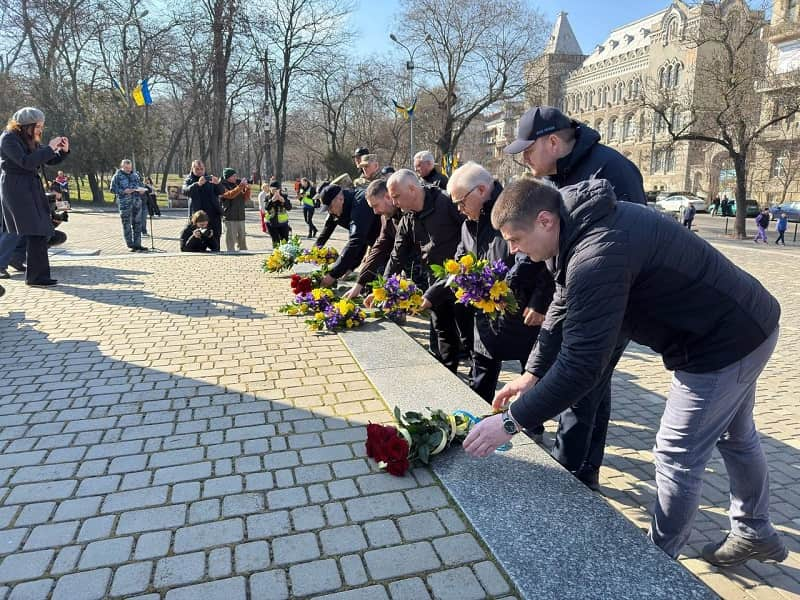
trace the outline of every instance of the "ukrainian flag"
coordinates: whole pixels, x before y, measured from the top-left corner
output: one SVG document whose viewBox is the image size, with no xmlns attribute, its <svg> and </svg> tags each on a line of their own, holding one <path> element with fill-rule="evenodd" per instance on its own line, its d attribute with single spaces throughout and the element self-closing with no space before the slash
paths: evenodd
<svg viewBox="0 0 800 600">
<path fill-rule="evenodd" d="M 143 106 L 152 104 L 152 100 L 149 89 L 148 80 L 143 78 L 137 85 L 132 92 L 132 96 L 136 105 L 139 106 Z"/>
</svg>

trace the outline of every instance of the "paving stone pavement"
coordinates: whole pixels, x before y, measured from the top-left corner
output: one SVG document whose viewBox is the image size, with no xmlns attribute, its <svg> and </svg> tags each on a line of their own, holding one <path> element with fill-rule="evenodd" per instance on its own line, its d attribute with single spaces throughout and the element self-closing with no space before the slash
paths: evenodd
<svg viewBox="0 0 800 600">
<path fill-rule="evenodd" d="M 9 281 L 0 312 L 0 598 L 73 600 L 116 597 L 172 600 L 325 597 L 344 599 L 450 598 L 457 584 L 464 598 L 515 598 L 515 590 L 427 469 L 401 479 L 380 472 L 364 455 L 365 422 L 391 422 L 392 416 L 337 336 L 311 334 L 300 320 L 279 315 L 277 308 L 289 299 L 288 276 L 268 276 L 259 271 L 263 256 L 145 256 L 53 261 L 53 275 L 62 282 L 54 288 L 30 289 L 17 276 Z M 73 218 L 110 254 L 117 242 L 116 215 L 88 214 Z"/>
<path fill-rule="evenodd" d="M 428 470 L 402 481 L 378 472 L 364 457 L 361 423 L 392 418 L 337 337 L 309 334 L 299 321 L 275 314 L 288 297 L 286 278 L 259 273 L 260 256 L 110 256 L 126 253 L 116 213 L 83 211 L 65 225 L 70 246 L 100 248 L 99 258 L 53 259 L 53 273 L 63 283 L 55 288 L 30 290 L 15 275 L 0 308 L 0 600 L 7 598 L 259 598 L 333 595 L 337 598 L 420 598 L 513 597 L 508 580 L 469 529 L 462 514 L 446 502 L 420 503 L 419 496 L 442 497 Z M 760 381 L 756 416 L 771 469 L 773 518 L 792 552 L 786 563 L 717 570 L 697 559 L 700 547 L 726 529 L 727 480 L 718 454 L 709 466 L 700 515 L 682 563 L 724 598 L 800 598 L 799 486 L 800 454 L 795 359 L 800 341 L 797 301 L 800 290 L 791 270 L 797 251 L 715 241 L 737 264 L 758 275 L 781 302 L 784 311 L 780 344 Z M 645 528 L 654 491 L 651 449 L 670 376 L 656 355 L 631 345 L 614 378 L 614 403 L 605 465 L 601 473 L 602 494 L 628 518 Z M 174 253 L 183 213 L 167 213 L 155 224 L 173 232 L 156 237 L 156 246 Z M 259 231 L 255 213 L 248 213 L 248 241 L 255 252 L 269 249 L 269 239 Z M 423 340 L 425 329 L 412 321 L 407 331 Z M 297 233 L 305 231 L 298 215 L 291 216 Z M 332 238 L 342 244 L 343 231 Z"/>
</svg>

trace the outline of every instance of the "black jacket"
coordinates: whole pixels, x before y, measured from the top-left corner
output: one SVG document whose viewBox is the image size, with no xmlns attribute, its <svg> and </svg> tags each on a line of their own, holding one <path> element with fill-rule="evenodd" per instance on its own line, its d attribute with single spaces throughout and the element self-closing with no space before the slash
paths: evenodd
<svg viewBox="0 0 800 600">
<path fill-rule="evenodd" d="M 242 190 L 238 182 L 234 183 L 222 180 L 221 185 L 224 191 L 219 197 L 222 208 L 225 221 L 245 221 L 246 217 L 245 209 L 246 203 L 250 197 L 250 192 L 249 188 Z"/>
<path fill-rule="evenodd" d="M 549 262 L 555 277 L 556 292 L 537 343 L 526 368 L 542 379 L 515 403 L 514 415 L 528 429 L 562 412 L 593 388 L 604 370 L 621 334 L 660 353 L 667 369 L 703 374 L 729 366 L 757 348 L 776 328 L 781 313 L 778 302 L 760 283 L 707 243 L 681 225 L 648 208 L 617 201 L 607 180 L 587 181 L 562 191 L 561 224 L 558 255 Z M 558 312 L 564 313 L 559 332 L 549 331 Z"/>
<path fill-rule="evenodd" d="M 423 187 L 424 201 L 422 209 L 418 212 L 405 212 L 400 220 L 393 249 L 384 272 L 386 277 L 399 272 L 408 264 L 413 254 L 417 252 L 425 269 L 429 285 L 434 280 L 429 268 L 433 264 L 442 264 L 445 260 L 454 256 L 460 239 L 461 226 L 464 219 L 448 195 L 437 187 Z"/>
<path fill-rule="evenodd" d="M 426 185 L 434 186 L 439 188 L 443 190 L 446 190 L 449 179 L 448 176 L 441 173 L 434 167 L 428 175 L 422 178 Z"/>
<path fill-rule="evenodd" d="M 646 198 L 643 186 L 642 176 L 636 165 L 614 149 L 599 143 L 600 135 L 597 131 L 582 124 L 575 129 L 575 144 L 571 152 L 557 161 L 557 174 L 545 177 L 560 188 L 593 178 L 606 179 L 611 183 L 617 199 L 646 205 Z"/>
<path fill-rule="evenodd" d="M 380 219 L 372 210 L 367 203 L 363 193 L 357 193 L 350 190 L 342 190 L 344 201 L 341 215 L 337 217 L 330 213 L 322 232 L 316 242 L 317 246 L 322 247 L 330 236 L 337 225 L 348 230 L 349 237 L 337 260 L 330 268 L 328 272 L 331 276 L 338 279 L 350 270 L 354 270 L 358 266 L 365 254 L 367 247 L 375 241 L 380 231 L 381 225 Z"/>
<path fill-rule="evenodd" d="M 199 177 L 191 173 L 186 178 L 182 190 L 183 194 L 190 198 L 189 207 L 189 213 L 190 215 L 199 210 L 203 210 L 209 216 L 209 222 L 218 224 L 221 221 L 222 209 L 218 196 L 222 194 L 225 190 L 221 184 L 212 184 L 210 180 L 210 175 L 205 176 L 207 181 L 201 187 L 198 182 Z"/>
<path fill-rule="evenodd" d="M 281 211 L 288 211 L 292 209 L 290 200 L 287 194 L 282 191 L 280 193 L 281 202 L 271 194 L 266 198 L 264 206 L 265 218 L 270 227 L 288 226 L 288 221 L 284 223 L 280 223 L 278 216 Z"/>
<path fill-rule="evenodd" d="M 380 216 L 381 228 L 379 234 L 359 268 L 358 284 L 364 287 L 381 275 L 391 254 L 396 236 L 397 226 L 402 214 L 399 209 L 393 217 Z"/>
<path fill-rule="evenodd" d="M 28 148 L 20 135 L 12 131 L 4 131 L 0 137 L 0 218 L 0 230 L 17 234 L 50 237 L 53 233 L 53 229 L 48 202 L 40 175 L 40 169 L 45 164 L 57 164 L 63 160 L 65 153 L 58 154 L 47 145 L 43 146 L 39 145 L 32 151 Z"/>
<path fill-rule="evenodd" d="M 213 247 L 212 241 L 213 235 L 213 231 L 209 229 L 199 238 L 193 236 L 194 232 L 198 227 L 190 222 L 182 231 L 180 237 L 180 250 L 183 252 L 205 252 Z"/>
<path fill-rule="evenodd" d="M 456 260 L 470 252 L 480 259 L 487 259 L 491 262 L 502 260 L 510 269 L 505 279 L 513 291 L 519 307 L 516 313 L 500 317 L 493 321 L 480 311 L 475 310 L 475 351 L 486 357 L 504 360 L 525 360 L 529 355 L 539 333 L 539 327 L 526 326 L 523 321 L 523 311 L 527 306 L 542 314 L 546 312 L 552 298 L 554 285 L 553 280 L 544 263 L 530 261 L 516 262 L 500 232 L 491 226 L 491 212 L 503 188 L 496 180 L 490 199 L 484 204 L 478 221 L 465 220 L 461 229 L 461 237 L 455 256 Z M 444 301 L 453 299 L 452 292 L 445 284 L 446 279 L 439 279 L 425 293 L 434 306 Z"/>
</svg>

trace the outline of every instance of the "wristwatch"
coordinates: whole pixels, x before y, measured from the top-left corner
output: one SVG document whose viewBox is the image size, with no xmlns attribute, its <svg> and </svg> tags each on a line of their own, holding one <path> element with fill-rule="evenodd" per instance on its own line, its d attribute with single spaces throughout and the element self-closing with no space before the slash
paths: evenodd
<svg viewBox="0 0 800 600">
<path fill-rule="evenodd" d="M 510 435 L 515 435 L 520 431 L 512 417 L 510 415 L 508 410 L 502 411 L 503 427 L 505 432 Z"/>
</svg>

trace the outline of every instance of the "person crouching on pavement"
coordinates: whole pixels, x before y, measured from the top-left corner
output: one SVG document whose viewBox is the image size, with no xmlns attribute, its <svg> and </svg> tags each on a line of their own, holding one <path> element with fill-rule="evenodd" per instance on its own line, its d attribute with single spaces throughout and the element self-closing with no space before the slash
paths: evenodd
<svg viewBox="0 0 800 600">
<path fill-rule="evenodd" d="M 213 230 L 209 228 L 209 217 L 204 211 L 199 210 L 192 215 L 190 223 L 185 227 L 181 234 L 181 244 L 180 248 L 182 252 L 204 252 L 208 251 L 219 252 L 219 244 Z"/>
</svg>

